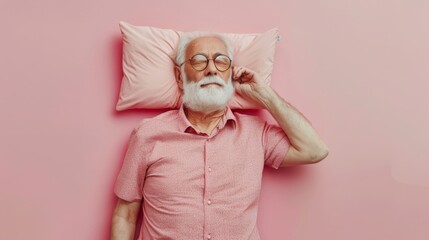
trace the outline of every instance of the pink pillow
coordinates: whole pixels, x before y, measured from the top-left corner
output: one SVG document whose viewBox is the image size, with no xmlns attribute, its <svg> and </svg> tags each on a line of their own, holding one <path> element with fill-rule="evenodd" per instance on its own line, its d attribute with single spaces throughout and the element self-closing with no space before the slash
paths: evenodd
<svg viewBox="0 0 429 240">
<path fill-rule="evenodd" d="M 168 29 L 163 29 L 145 26 L 135 26 L 122 21 L 119 24 L 123 39 L 123 57 L 122 62 L 124 77 L 123 75 L 119 98 L 116 107 L 117 111 L 136 108 L 152 109 L 175 108 L 179 108 L 181 103 L 181 93 L 175 78 L 174 72 L 176 48 L 180 38 L 185 32 Z M 232 66 L 245 66 L 259 73 L 266 83 L 270 85 L 276 44 L 279 39 L 278 29 L 274 28 L 266 32 L 262 33 L 237 34 L 235 33 L 219 33 L 225 36 L 229 37 L 234 48 L 233 62 Z M 233 109 L 259 109 L 263 107 L 250 101 L 239 95 L 235 94 L 228 104 Z"/>
</svg>

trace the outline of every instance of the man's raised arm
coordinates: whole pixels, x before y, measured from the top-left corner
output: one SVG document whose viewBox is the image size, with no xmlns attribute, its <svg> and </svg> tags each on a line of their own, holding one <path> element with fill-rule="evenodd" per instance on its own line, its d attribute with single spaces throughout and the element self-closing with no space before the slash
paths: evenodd
<svg viewBox="0 0 429 240">
<path fill-rule="evenodd" d="M 261 80 L 254 71 L 243 67 L 234 67 L 233 72 L 233 77 L 235 88 L 238 93 L 247 97 L 263 105 L 271 114 L 285 133 L 290 141 L 291 145 L 280 167 L 302 164 L 315 163 L 320 161 L 328 156 L 328 149 L 326 145 L 322 140 L 310 123 L 300 112 L 282 98 L 268 85 Z"/>
</svg>

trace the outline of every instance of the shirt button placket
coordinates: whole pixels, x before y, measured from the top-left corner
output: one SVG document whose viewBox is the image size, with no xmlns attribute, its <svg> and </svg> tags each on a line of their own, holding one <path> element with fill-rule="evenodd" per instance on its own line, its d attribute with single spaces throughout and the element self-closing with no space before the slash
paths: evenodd
<svg viewBox="0 0 429 240">
<path fill-rule="evenodd" d="M 209 165 L 211 165 L 210 160 L 210 151 L 208 146 L 209 146 L 212 139 L 208 137 L 206 140 L 205 147 L 205 160 L 207 168 L 207 174 L 211 172 L 212 172 L 211 166 L 210 168 Z M 208 184 L 206 183 L 206 187 L 205 191 L 207 192 L 208 191 L 210 192 L 210 178 L 206 178 L 206 182 L 208 180 Z M 210 206 L 212 203 L 212 201 L 209 195 L 207 195 L 207 207 L 211 207 Z M 207 239 L 209 240 L 212 239 L 211 233 L 209 233 L 205 232 L 207 233 L 206 238 Z M 207 228 L 206 230 L 210 231 L 210 225 L 208 222 Z M 206 221 L 208 220 L 209 216 L 206 216 Z M 208 187 L 209 189 L 207 189 Z"/>
</svg>

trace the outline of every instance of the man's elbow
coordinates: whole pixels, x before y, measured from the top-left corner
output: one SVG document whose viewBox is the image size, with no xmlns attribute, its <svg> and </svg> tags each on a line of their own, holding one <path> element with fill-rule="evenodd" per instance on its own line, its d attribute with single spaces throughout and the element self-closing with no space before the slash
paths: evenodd
<svg viewBox="0 0 429 240">
<path fill-rule="evenodd" d="M 324 148 L 317 151 L 314 151 L 312 155 L 311 160 L 312 163 L 316 163 L 321 161 L 327 157 L 329 153 L 329 152 L 328 148 Z"/>
</svg>

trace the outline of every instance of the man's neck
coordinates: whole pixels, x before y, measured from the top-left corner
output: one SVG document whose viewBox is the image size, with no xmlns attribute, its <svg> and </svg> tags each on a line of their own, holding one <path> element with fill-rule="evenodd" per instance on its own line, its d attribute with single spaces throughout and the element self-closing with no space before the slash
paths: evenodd
<svg viewBox="0 0 429 240">
<path fill-rule="evenodd" d="M 184 112 L 187 118 L 192 125 L 202 131 L 206 131 L 210 132 L 216 127 L 220 120 L 224 115 L 226 111 L 226 107 L 223 109 L 217 110 L 210 112 L 200 112 L 194 111 L 186 107 L 184 107 Z"/>
</svg>

